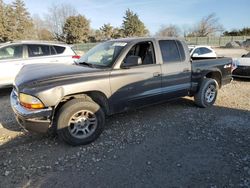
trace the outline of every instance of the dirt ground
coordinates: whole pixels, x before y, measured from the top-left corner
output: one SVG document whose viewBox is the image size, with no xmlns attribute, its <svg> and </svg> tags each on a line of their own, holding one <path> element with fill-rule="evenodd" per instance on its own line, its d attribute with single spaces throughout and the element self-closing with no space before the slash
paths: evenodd
<svg viewBox="0 0 250 188">
<path fill-rule="evenodd" d="M 250 80 L 236 80 L 220 90 L 215 107 L 204 109 L 196 107 L 191 98 L 186 98 L 121 114 L 108 118 L 104 132 L 97 141 L 87 146 L 73 147 L 66 145 L 55 136 L 33 134 L 24 132 L 17 124 L 12 113 L 9 102 L 10 90 L 0 90 L 0 187 L 105 187 L 208 187 L 212 188 L 227 187 L 250 187 Z"/>
</svg>

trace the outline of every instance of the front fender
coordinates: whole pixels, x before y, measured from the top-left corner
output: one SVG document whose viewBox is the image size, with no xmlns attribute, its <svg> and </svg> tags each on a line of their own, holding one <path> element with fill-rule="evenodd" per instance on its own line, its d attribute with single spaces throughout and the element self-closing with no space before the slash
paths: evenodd
<svg viewBox="0 0 250 188">
<path fill-rule="evenodd" d="M 43 102 L 43 103 L 46 107 L 50 107 L 55 106 L 59 103 L 60 103 L 63 98 L 67 96 L 79 94 L 86 93 L 93 91 L 98 91 L 104 94 L 107 98 L 108 99 L 111 95 L 109 79 L 106 79 L 102 80 L 85 82 L 81 82 L 59 86 L 53 87 L 55 88 L 48 89 L 41 91 L 35 95 Z"/>
</svg>

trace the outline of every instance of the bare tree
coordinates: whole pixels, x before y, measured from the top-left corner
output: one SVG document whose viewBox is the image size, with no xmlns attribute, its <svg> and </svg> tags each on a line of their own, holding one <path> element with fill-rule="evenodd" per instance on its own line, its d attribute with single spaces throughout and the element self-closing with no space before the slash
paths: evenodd
<svg viewBox="0 0 250 188">
<path fill-rule="evenodd" d="M 48 23 L 44 20 L 37 14 L 34 14 L 32 18 L 34 27 L 35 35 L 35 39 L 44 40 L 53 40 L 53 34 L 49 31 L 49 27 Z"/>
<path fill-rule="evenodd" d="M 72 5 L 68 4 L 55 4 L 50 7 L 49 6 L 48 12 L 46 16 L 46 21 L 49 25 L 50 30 L 53 34 L 56 39 L 58 40 L 62 40 L 66 37 L 63 36 L 63 28 L 66 21 L 68 17 L 72 16 L 76 16 L 78 14 L 76 10 Z"/>
<path fill-rule="evenodd" d="M 157 31 L 156 36 L 161 37 L 178 37 L 180 33 L 180 29 L 175 25 L 170 25 L 166 26 L 162 26 L 158 32 Z"/>
<path fill-rule="evenodd" d="M 197 25 L 194 29 L 193 32 L 191 32 L 192 35 L 200 37 L 204 37 L 212 35 L 217 33 L 218 32 L 222 32 L 223 30 L 223 26 L 219 23 L 219 19 L 215 16 L 217 15 L 213 13 L 209 15 L 202 18 L 200 22 L 199 21 Z"/>
</svg>

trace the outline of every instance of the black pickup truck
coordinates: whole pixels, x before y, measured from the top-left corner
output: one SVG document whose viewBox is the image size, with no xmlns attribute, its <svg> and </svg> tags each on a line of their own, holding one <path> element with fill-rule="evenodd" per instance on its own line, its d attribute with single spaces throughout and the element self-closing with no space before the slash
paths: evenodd
<svg viewBox="0 0 250 188">
<path fill-rule="evenodd" d="M 85 54 L 75 65 L 51 64 L 26 65 L 22 69 L 16 78 L 14 88 L 11 94 L 11 104 L 17 120 L 19 124 L 29 130 L 39 132 L 46 132 L 51 129 L 55 128 L 59 136 L 68 143 L 74 145 L 86 144 L 95 140 L 101 133 L 104 127 L 105 121 L 105 117 L 113 114 L 122 112 L 132 108 L 136 108 L 165 101 L 171 99 L 186 96 L 194 96 L 194 100 L 197 105 L 201 107 L 208 107 L 214 104 L 218 90 L 224 84 L 230 83 L 231 79 L 232 58 L 226 58 L 192 61 L 190 57 L 188 48 L 184 42 L 178 39 L 172 38 L 128 38 L 124 39 L 111 40 L 98 45 Z"/>
</svg>

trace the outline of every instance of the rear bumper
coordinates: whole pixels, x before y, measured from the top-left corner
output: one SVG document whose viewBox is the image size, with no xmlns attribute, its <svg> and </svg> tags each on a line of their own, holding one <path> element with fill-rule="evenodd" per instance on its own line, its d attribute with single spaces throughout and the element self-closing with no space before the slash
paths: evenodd
<svg viewBox="0 0 250 188">
<path fill-rule="evenodd" d="M 15 92 L 13 90 L 10 97 L 11 105 L 11 106 L 14 112 L 16 119 L 20 126 L 26 129 L 26 130 L 43 133 L 47 132 L 51 125 L 52 108 L 41 109 L 37 110 L 33 110 L 27 109 L 20 105 L 18 98 Z"/>
</svg>

